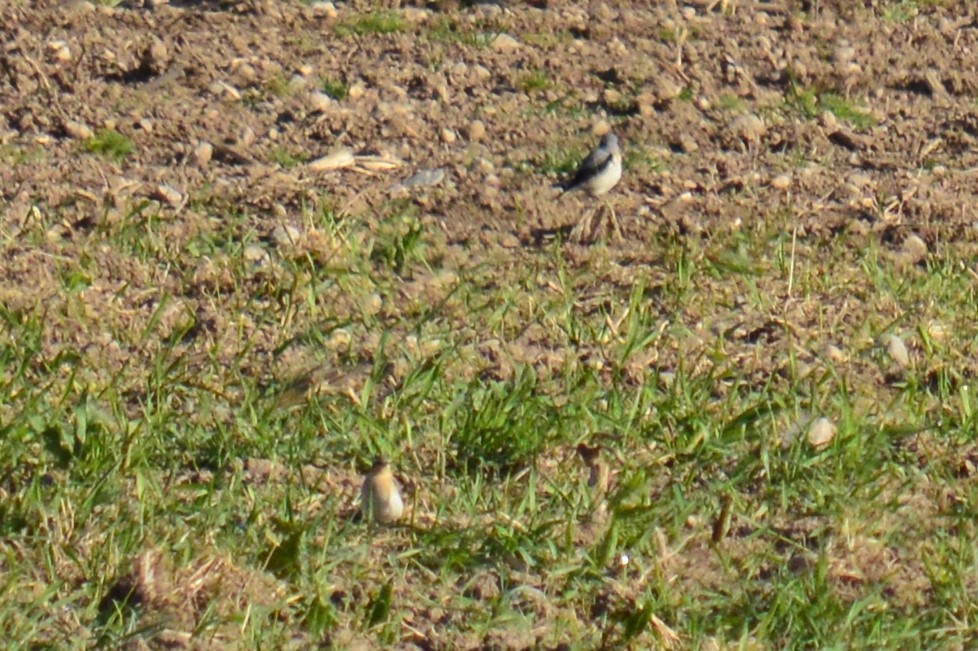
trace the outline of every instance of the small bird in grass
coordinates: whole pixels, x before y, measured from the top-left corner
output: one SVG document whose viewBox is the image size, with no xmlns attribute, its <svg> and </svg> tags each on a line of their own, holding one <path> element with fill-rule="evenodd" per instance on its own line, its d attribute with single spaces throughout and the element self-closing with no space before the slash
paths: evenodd
<svg viewBox="0 0 978 651">
<path fill-rule="evenodd" d="M 561 196 L 566 193 L 582 190 L 594 197 L 604 195 L 617 185 L 622 175 L 622 157 L 617 137 L 612 133 L 607 133 L 602 137 L 598 146 L 581 162 L 572 178 L 567 181 L 554 185 L 561 189 Z M 598 224 L 593 222 L 593 215 L 589 215 L 576 226 L 571 239 L 580 240 L 593 238 Z M 621 236 L 621 230 L 613 208 L 608 203 L 604 204 L 610 212 L 610 223 L 617 234 Z"/>
<path fill-rule="evenodd" d="M 397 483 L 394 477 L 389 463 L 382 458 L 378 458 L 374 463 L 364 479 L 361 491 L 361 511 L 366 519 L 371 519 L 380 524 L 389 524 L 398 520 L 403 513 L 404 506 Z"/>
</svg>

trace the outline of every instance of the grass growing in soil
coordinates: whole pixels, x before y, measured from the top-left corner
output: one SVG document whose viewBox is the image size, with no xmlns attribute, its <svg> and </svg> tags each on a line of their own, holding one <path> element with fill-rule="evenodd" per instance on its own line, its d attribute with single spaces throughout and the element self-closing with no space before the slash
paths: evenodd
<svg viewBox="0 0 978 651">
<path fill-rule="evenodd" d="M 364 15 L 360 15 L 336 24 L 335 31 L 337 35 L 341 36 L 358 35 L 356 36 L 393 34 L 404 30 L 405 24 L 398 13 L 391 11 L 376 11 Z"/>
<path fill-rule="evenodd" d="M 433 21 L 425 37 L 449 63 L 480 61 L 500 80 L 526 70 L 521 91 L 583 87 L 546 105 L 502 85 L 468 113 L 441 114 L 454 129 L 483 114 L 492 130 L 481 143 L 424 143 L 442 124 L 404 136 L 417 167 L 445 166 L 453 181 L 404 197 L 400 168 L 277 172 L 269 164 L 298 169 L 308 153 L 279 146 L 254 147 L 246 161 L 220 146 L 180 208 L 161 206 L 148 191 L 171 166 L 191 180 L 191 137 L 176 156 L 171 133 L 145 162 L 154 181 L 137 183 L 97 170 L 105 200 L 90 191 L 52 200 L 15 189 L 0 198 L 17 206 L 0 224 L 0 630 L 11 648 L 537 648 L 844 649 L 969 648 L 978 614 L 976 330 L 975 251 L 969 232 L 905 247 L 911 229 L 953 217 L 914 203 L 917 159 L 876 165 L 835 150 L 809 122 L 825 109 L 859 129 L 872 129 L 855 102 L 788 84 L 784 105 L 762 107 L 773 140 L 742 148 L 724 142 L 727 111 L 760 111 L 752 96 L 711 95 L 712 111 L 689 104 L 702 91 L 691 81 L 676 107 L 656 109 L 656 125 L 695 116 L 697 150 L 679 153 L 639 115 L 619 118 L 627 175 L 612 194 L 627 238 L 579 245 L 511 224 L 516 212 L 565 224 L 578 216 L 577 196 L 554 201 L 547 184 L 571 172 L 594 143 L 595 98 L 602 87 L 559 65 L 566 52 L 548 55 L 547 73 L 500 64 L 484 47 L 490 24 Z M 296 119 L 287 101 L 215 105 L 249 115 L 263 144 L 272 124 L 288 144 L 301 127 L 316 147 L 342 138 L 370 150 L 380 139 L 374 109 Z M 376 456 L 388 457 L 404 488 L 408 514 L 394 527 L 376 527 L 355 517 L 361 476 Z M 335 32 L 343 36 L 397 33 L 406 29 L 395 11 L 353 15 L 344 7 Z M 377 59 L 333 39 L 343 78 L 371 78 Z M 114 161 L 135 155 L 133 143 L 116 131 L 100 131 L 84 148 Z M 416 68 L 398 84 L 413 84 L 427 56 L 399 43 L 389 51 Z M 9 165 L 43 164 L 52 154 L 31 158 L 16 140 L 0 150 Z M 583 37 L 558 31 L 540 47 L 598 48 Z M 920 196 L 959 178 L 938 146 L 929 152 L 946 169 Z M 425 92 L 391 94 L 417 115 L 435 95 Z M 815 446 L 808 438 L 823 417 L 834 426 L 832 439 Z M 228 185 L 245 188 L 248 200 L 227 200 L 218 193 Z M 273 192 L 278 182 L 302 185 L 286 202 Z M 882 341 L 892 334 L 908 347 L 905 361 Z M 267 89 L 275 100 L 289 99 L 284 76 Z M 699 54 L 690 76 L 706 70 L 716 49 Z M 322 89 L 340 100 L 347 86 L 326 78 Z M 513 24 L 522 59 L 533 44 Z M 675 66 L 672 52 L 640 65 Z M 261 13 L 231 18 L 252 30 Z M 841 200 L 856 214 L 831 221 Z M 842 175 L 847 193 L 832 203 Z"/>
<path fill-rule="evenodd" d="M 322 80 L 321 85 L 322 91 L 331 97 L 336 100 L 342 100 L 347 97 L 349 90 L 348 85 L 337 79 L 327 78 Z"/>
<path fill-rule="evenodd" d="M 271 155 L 275 163 L 286 169 L 293 168 L 305 162 L 308 157 L 304 152 L 293 152 L 286 148 L 281 146 L 277 146 L 272 150 Z"/>
<path fill-rule="evenodd" d="M 623 287 L 601 283 L 609 263 L 597 253 L 585 267 L 566 261 L 560 246 L 525 254 L 522 264 L 442 266 L 445 243 L 407 204 L 390 204 L 377 220 L 341 218 L 329 210 L 305 214 L 305 225 L 332 243 L 325 258 L 268 251 L 273 262 L 252 263 L 243 254 L 259 215 L 226 217 L 227 235 L 203 234 L 177 248 L 129 245 L 132 235 L 154 241 L 152 214 L 131 221 L 138 232 L 106 232 L 97 249 L 139 268 L 166 262 L 184 282 L 156 292 L 145 320 L 113 331 L 117 340 L 139 352 L 111 374 L 89 362 L 89 353 L 67 345 L 53 358 L 44 343 L 50 332 L 93 326 L 91 283 L 73 281 L 54 312 L 33 302 L 3 309 L 4 409 L 2 535 L 25 543 L 8 549 L 4 562 L 3 627 L 12 639 L 65 644 L 73 622 L 84 622 L 92 643 L 109 647 L 165 627 L 188 626 L 219 644 L 285 645 L 296 631 L 314 640 L 335 631 L 377 644 L 399 644 L 420 613 L 442 611 L 443 625 L 476 637 L 503 630 L 511 641 L 542 633 L 547 641 L 571 635 L 588 647 L 663 644 L 676 632 L 690 648 L 713 641 L 799 647 L 904 647 L 927 630 L 926 647 L 953 636 L 944 613 L 971 607 L 957 587 L 974 568 L 972 486 L 957 481 L 963 462 L 948 444 L 967 439 L 975 421 L 974 400 L 954 369 L 960 352 L 921 322 L 886 318 L 887 304 L 934 306 L 919 314 L 959 324 L 978 307 L 952 256 L 904 274 L 875 250 L 792 241 L 776 214 L 752 230 L 717 238 L 706 250 L 663 239 L 659 263 Z M 839 291 L 861 296 L 874 308 L 856 331 L 842 331 L 830 309 L 823 312 L 826 341 L 847 341 L 863 367 L 893 374 L 891 362 L 868 342 L 889 329 L 922 336 L 921 364 L 897 372 L 883 402 L 829 359 L 788 357 L 774 374 L 755 375 L 743 342 L 782 336 L 775 312 L 793 273 L 792 301 L 815 310 Z M 375 454 L 388 456 L 410 486 L 414 516 L 401 527 L 378 529 L 351 520 L 358 474 Z M 582 441 L 600 444 L 614 478 L 606 493 L 595 493 L 573 448 Z M 682 322 L 687 310 L 730 318 L 727 343 L 705 343 Z M 808 445 L 804 428 L 814 415 L 827 415 L 838 425 L 837 437 L 822 450 Z M 205 251 L 228 272 L 231 285 L 218 294 L 186 250 Z M 200 291 L 224 304 L 215 330 L 181 298 Z M 517 357 L 528 326 L 547 341 L 543 364 L 524 364 Z M 939 521 L 918 510 L 952 486 L 960 505 Z M 301 379 L 309 364 L 328 367 L 316 390 Z M 66 273 L 97 252 L 83 243 L 77 261 L 62 264 Z M 191 620 L 182 605 L 190 599 L 210 605 Z M 267 350 L 269 369 L 254 369 L 257 347 Z M 375 353 L 366 358 L 358 341 L 374 338 Z M 759 318 L 729 309 L 739 300 Z M 299 400 L 282 402 L 298 386 Z"/>
<path fill-rule="evenodd" d="M 102 129 L 84 142 L 85 148 L 91 152 L 118 162 L 122 161 L 135 150 L 135 146 L 129 138 L 115 130 L 111 129 Z"/>
<path fill-rule="evenodd" d="M 872 116 L 865 111 L 858 108 L 850 101 L 845 98 L 835 94 L 827 93 L 820 96 L 820 102 L 823 107 L 837 117 L 848 122 L 858 130 L 863 130 L 875 125 L 876 121 Z"/>
<path fill-rule="evenodd" d="M 522 76 L 519 81 L 519 87 L 524 93 L 531 94 L 541 92 L 550 88 L 552 83 L 544 72 L 540 70 L 535 70 Z"/>
</svg>

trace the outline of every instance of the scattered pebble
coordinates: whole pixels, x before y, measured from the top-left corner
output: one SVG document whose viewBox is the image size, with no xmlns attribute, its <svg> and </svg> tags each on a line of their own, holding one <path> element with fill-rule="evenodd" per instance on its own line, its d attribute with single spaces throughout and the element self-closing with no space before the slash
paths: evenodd
<svg viewBox="0 0 978 651">
<path fill-rule="evenodd" d="M 370 316 L 375 316 L 380 312 L 383 306 L 383 300 L 379 293 L 374 292 L 367 296 L 363 303 L 363 309 L 366 314 Z"/>
<path fill-rule="evenodd" d="M 518 49 L 520 45 L 519 41 L 512 36 L 506 33 L 500 33 L 495 36 L 491 42 L 491 46 L 494 50 L 504 52 L 512 51 Z"/>
<path fill-rule="evenodd" d="M 151 42 L 142 53 L 142 64 L 148 70 L 157 75 L 164 72 L 169 62 L 169 58 L 168 51 L 165 44 L 159 38 L 153 38 Z"/>
<path fill-rule="evenodd" d="M 696 152 L 699 148 L 699 146 L 695 139 L 687 133 L 680 134 L 676 143 L 675 144 L 681 152 L 688 154 Z"/>
<path fill-rule="evenodd" d="M 323 112 L 327 111 L 333 102 L 333 100 L 328 94 L 317 90 L 310 93 L 309 98 L 309 107 L 312 111 Z"/>
<path fill-rule="evenodd" d="M 161 184 L 156 187 L 154 196 L 164 202 L 172 206 L 180 204 L 183 199 L 183 194 L 178 190 L 166 184 Z"/>
<path fill-rule="evenodd" d="M 208 86 L 208 90 L 214 95 L 220 97 L 224 97 L 231 100 L 237 101 L 241 99 L 241 93 L 235 88 L 226 82 L 220 81 L 214 81 Z"/>
<path fill-rule="evenodd" d="M 891 334 L 887 334 L 880 337 L 880 342 L 885 348 L 886 353 L 891 360 L 899 366 L 904 368 L 909 367 L 910 363 L 909 353 L 905 343 L 899 336 Z"/>
<path fill-rule="evenodd" d="M 930 320 L 924 324 L 924 328 L 927 334 L 931 339 L 939 341 L 946 339 L 948 334 L 948 330 L 946 326 L 940 322 L 935 320 Z"/>
<path fill-rule="evenodd" d="M 314 1 L 309 6 L 313 13 L 317 15 L 323 15 L 328 18 L 332 19 L 338 17 L 338 12 L 333 2 L 325 1 Z"/>
<path fill-rule="evenodd" d="M 592 128 L 592 133 L 595 137 L 599 137 L 603 136 L 608 133 L 612 130 L 611 124 L 606 120 L 602 119 L 595 123 Z"/>
<path fill-rule="evenodd" d="M 479 141 L 483 139 L 486 134 L 486 128 L 484 123 L 480 120 L 475 120 L 468 126 L 468 139 L 471 141 Z"/>
<path fill-rule="evenodd" d="M 214 146 L 208 142 L 199 142 L 194 149 L 194 155 L 199 167 L 206 167 L 212 159 Z"/>
<path fill-rule="evenodd" d="M 656 112 L 655 108 L 656 98 L 650 93 L 642 93 L 635 97 L 635 106 L 639 113 L 643 117 L 652 117 Z"/>
<path fill-rule="evenodd" d="M 775 177 L 771 180 L 771 186 L 776 189 L 781 190 L 786 190 L 791 187 L 792 179 L 791 175 L 786 173 L 787 174 L 782 174 Z"/>
<path fill-rule="evenodd" d="M 817 449 L 825 448 L 835 437 L 837 429 L 834 423 L 826 417 L 819 417 L 811 422 L 808 429 L 807 438 L 810 445 Z"/>
<path fill-rule="evenodd" d="M 619 104 L 622 100 L 623 96 L 621 92 L 613 88 L 606 88 L 602 94 L 602 98 L 606 106 L 613 106 Z"/>
<path fill-rule="evenodd" d="M 441 141 L 447 144 L 450 144 L 455 142 L 457 138 L 456 133 L 451 129 L 447 128 L 443 128 L 440 133 Z"/>
<path fill-rule="evenodd" d="M 926 258 L 928 251 L 927 245 L 924 240 L 915 234 L 910 234 L 904 241 L 902 247 L 905 254 L 909 257 L 912 262 L 918 262 Z"/>
<path fill-rule="evenodd" d="M 57 40 L 48 43 L 47 45 L 51 58 L 56 61 L 63 62 L 70 61 L 72 57 L 71 52 L 66 42 Z"/>
<path fill-rule="evenodd" d="M 69 120 L 65 122 L 64 127 L 65 134 L 74 139 L 84 140 L 92 137 L 94 134 L 93 130 L 88 126 L 81 122 Z"/>
<path fill-rule="evenodd" d="M 840 364 L 847 361 L 847 357 L 843 350 L 837 346 L 830 343 L 825 346 L 823 352 L 824 356 L 833 363 Z"/>
<path fill-rule="evenodd" d="M 521 247 L 521 243 L 518 237 L 514 234 L 510 232 L 504 232 L 499 234 L 498 241 L 499 246 L 506 249 L 517 249 Z"/>
<path fill-rule="evenodd" d="M 441 183 L 445 176 L 445 168 L 438 168 L 436 169 L 421 170 L 402 182 L 401 185 L 405 187 L 416 187 L 433 186 Z"/>
<path fill-rule="evenodd" d="M 745 113 L 731 120 L 729 124 L 729 129 L 733 135 L 748 143 L 757 142 L 766 132 L 766 127 L 762 119 L 753 113 Z"/>
<path fill-rule="evenodd" d="M 310 170 L 315 172 L 332 170 L 347 167 L 354 164 L 355 158 L 352 151 L 346 148 L 341 148 L 323 157 L 311 161 L 308 166 Z"/>
<path fill-rule="evenodd" d="M 280 248 L 293 248 L 300 239 L 301 235 L 300 231 L 294 226 L 287 224 L 279 224 L 273 230 L 271 234 L 272 241 Z"/>
<path fill-rule="evenodd" d="M 243 251 L 243 256 L 246 261 L 253 263 L 263 262 L 268 256 L 268 254 L 263 247 L 257 244 L 252 244 L 245 247 Z"/>
</svg>

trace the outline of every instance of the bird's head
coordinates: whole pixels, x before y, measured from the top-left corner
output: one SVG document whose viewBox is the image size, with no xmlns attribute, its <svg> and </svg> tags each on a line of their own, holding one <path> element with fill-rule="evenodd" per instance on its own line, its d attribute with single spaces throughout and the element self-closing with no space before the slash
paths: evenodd
<svg viewBox="0 0 978 651">
<path fill-rule="evenodd" d="M 619 146 L 618 140 L 616 135 L 612 133 L 608 133 L 601 137 L 600 144 L 602 148 L 608 149 L 612 151 L 617 150 Z"/>
</svg>

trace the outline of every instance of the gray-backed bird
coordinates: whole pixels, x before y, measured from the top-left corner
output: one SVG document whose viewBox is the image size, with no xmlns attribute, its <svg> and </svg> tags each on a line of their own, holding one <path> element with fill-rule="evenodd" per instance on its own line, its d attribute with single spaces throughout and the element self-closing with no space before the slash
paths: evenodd
<svg viewBox="0 0 978 651">
<path fill-rule="evenodd" d="M 572 177 L 567 181 L 555 184 L 563 194 L 581 190 L 594 197 L 604 195 L 617 185 L 622 175 L 622 157 L 617 137 L 612 133 L 606 133 L 601 139 L 599 143 L 580 164 Z M 595 214 L 589 214 L 572 230 L 571 239 L 575 241 L 594 240 L 599 223 L 594 219 Z M 605 206 L 609 209 L 611 226 L 620 237 L 621 231 L 614 209 L 607 202 Z"/>
</svg>

